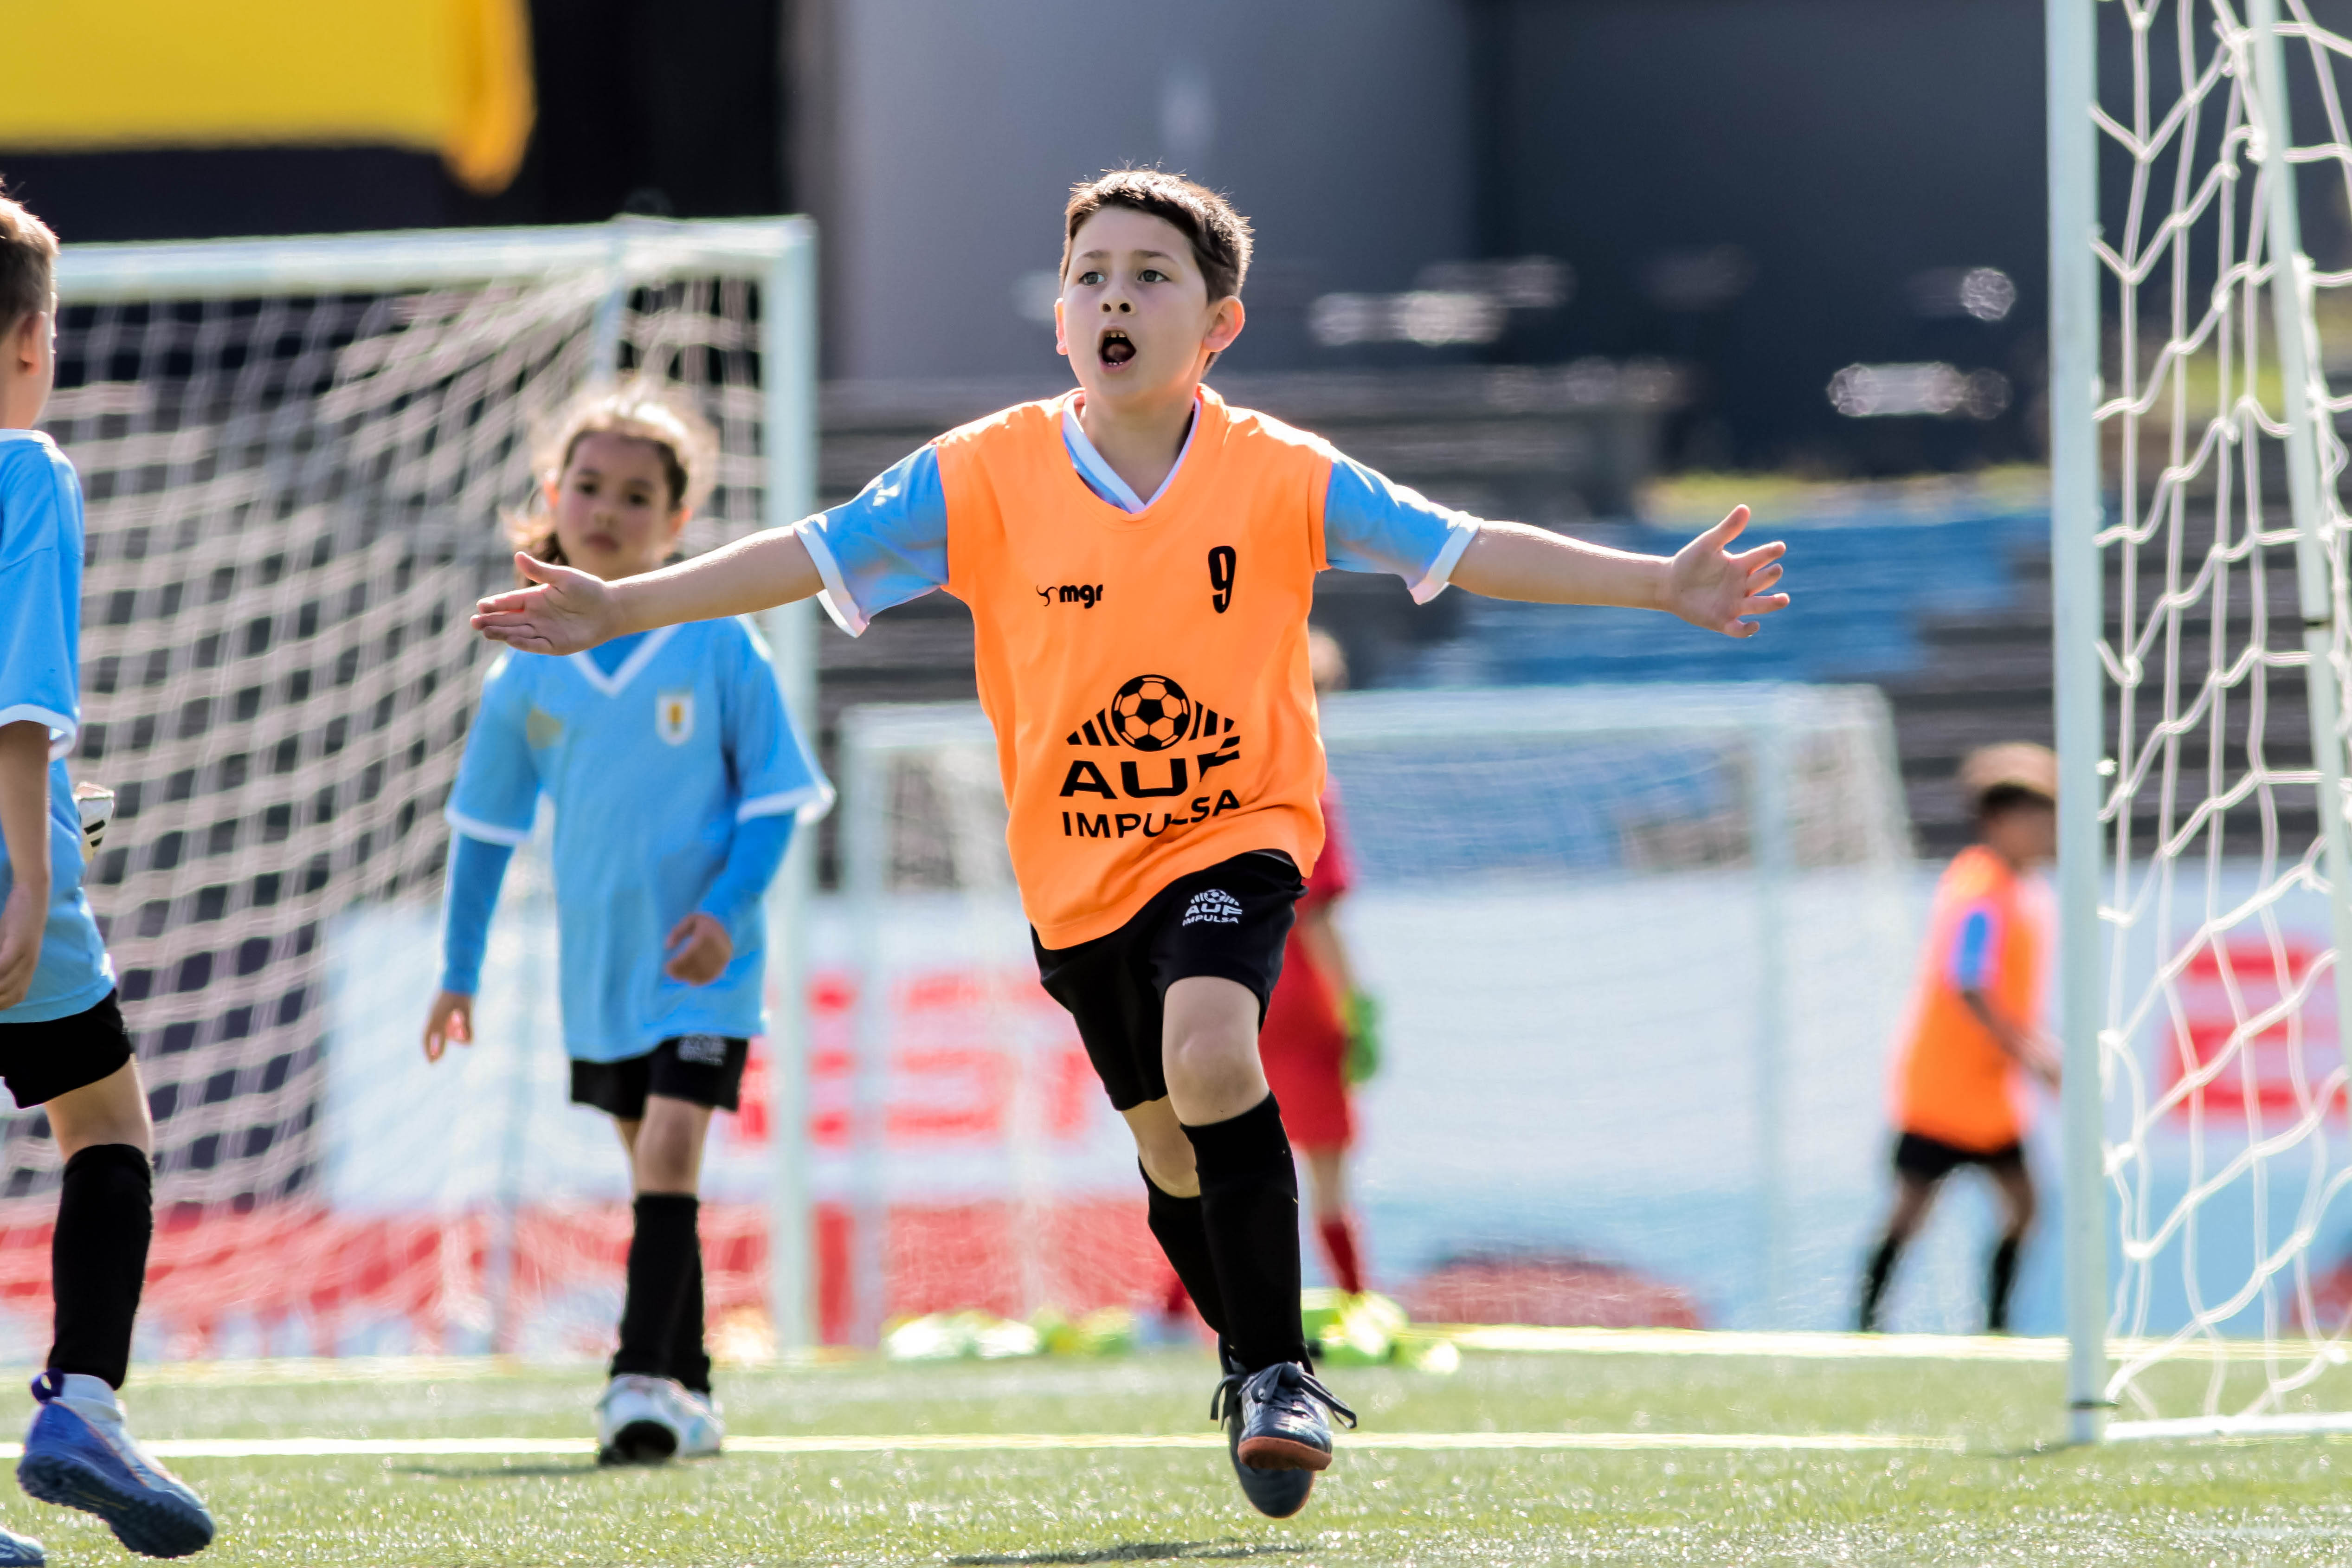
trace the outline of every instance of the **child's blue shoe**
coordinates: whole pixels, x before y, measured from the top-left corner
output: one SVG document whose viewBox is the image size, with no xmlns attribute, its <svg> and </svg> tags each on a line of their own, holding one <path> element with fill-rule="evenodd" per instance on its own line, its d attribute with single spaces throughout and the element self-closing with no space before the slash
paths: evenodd
<svg viewBox="0 0 2352 1568">
<path fill-rule="evenodd" d="M 20 1535 L 0 1529 L 0 1568 L 40 1568 L 47 1561 L 41 1542 Z"/>
<path fill-rule="evenodd" d="M 215 1521 L 195 1494 L 141 1448 L 129 1434 L 121 1406 L 103 1379 L 48 1370 L 36 1377 L 31 1389 L 38 1404 L 17 1469 L 21 1488 L 36 1500 L 89 1511 L 104 1521 L 128 1550 L 162 1559 L 189 1555 L 211 1543 Z"/>
</svg>

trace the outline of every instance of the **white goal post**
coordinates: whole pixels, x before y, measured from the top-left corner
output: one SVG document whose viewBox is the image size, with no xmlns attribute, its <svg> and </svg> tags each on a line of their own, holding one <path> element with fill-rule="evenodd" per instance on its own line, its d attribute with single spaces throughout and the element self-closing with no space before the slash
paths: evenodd
<svg viewBox="0 0 2352 1568">
<path fill-rule="evenodd" d="M 480 1220 L 478 1182 L 409 1228 L 336 1224 L 325 1186 L 425 1181 L 433 1141 L 485 1114 L 495 1126 L 470 1148 L 503 1149 L 500 1183 L 570 1168 L 535 1141 L 562 1104 L 536 1110 L 517 1091 L 554 1044 L 543 878 L 520 858 L 484 986 L 509 995 L 482 1047 L 438 1080 L 438 1101 L 388 1108 L 417 1142 L 364 1157 L 320 1145 L 317 1124 L 334 1088 L 320 1057 L 326 1017 L 364 1039 L 369 1072 L 415 1055 L 413 993 L 432 928 L 415 894 L 438 889 L 439 812 L 486 657 L 463 626 L 472 596 L 505 576 L 499 515 L 529 497 L 531 428 L 586 385 L 630 374 L 665 380 L 719 428 L 718 489 L 688 534 L 696 550 L 813 510 L 816 491 L 816 241 L 810 220 L 787 217 L 64 247 L 59 265 L 61 381 L 47 424 L 83 472 L 91 536 L 84 641 L 85 771 L 140 792 L 92 874 L 119 967 L 153 998 L 131 1008 L 159 1116 L 159 1205 L 186 1223 L 158 1233 L 175 1271 L 149 1299 L 161 1350 L 413 1348 L 512 1342 L 505 1300 L 483 1300 L 467 1257 L 513 1271 L 517 1218 Z M 803 1163 L 805 935 L 816 845 L 803 832 L 772 889 L 764 1181 L 766 1318 L 780 1346 L 811 1342 L 814 1282 Z M 813 737 L 817 721 L 814 616 L 801 604 L 761 617 L 786 700 Z M 21 1116 L 9 1124 L 7 1197 L 37 1200 L 54 1175 Z M 524 1222 L 604 1268 L 613 1238 L 562 1211 Z M 309 1275 L 310 1295 L 259 1282 L 264 1267 Z M 405 914 L 352 927 L 353 910 L 404 902 Z M 570 1286 L 550 1275 L 532 1286 L 551 1301 Z"/>
<path fill-rule="evenodd" d="M 2341 1428 L 2352 1422 L 2346 1326 L 2352 1310 L 2352 1163 L 2347 1163 L 2342 1026 L 2352 1021 L 2352 868 L 2341 691 L 2352 649 L 2346 612 L 2343 419 L 2352 402 L 2329 389 L 2352 343 L 2352 276 L 2337 216 L 2352 191 L 2352 142 L 2342 108 L 2352 47 L 2307 0 L 2047 0 L 2053 626 L 2060 761 L 2061 1032 L 2064 1047 L 2064 1237 L 2072 1439 Z M 2306 247 L 2304 218 L 2320 212 L 2325 263 Z"/>
</svg>

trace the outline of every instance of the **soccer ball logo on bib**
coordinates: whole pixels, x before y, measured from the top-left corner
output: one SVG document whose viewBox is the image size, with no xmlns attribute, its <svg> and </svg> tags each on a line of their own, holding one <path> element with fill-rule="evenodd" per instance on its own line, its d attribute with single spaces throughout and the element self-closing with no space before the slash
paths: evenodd
<svg viewBox="0 0 2352 1568">
<path fill-rule="evenodd" d="M 695 712 L 695 694 L 691 689 L 677 689 L 657 692 L 656 719 L 657 735 L 665 743 L 674 746 L 685 744 L 693 733 Z"/>
<path fill-rule="evenodd" d="M 1148 674 L 1131 679 L 1119 689 L 1110 708 L 1110 721 L 1118 739 L 1134 749 L 1149 752 L 1165 750 L 1184 739 L 1192 719 L 1192 704 L 1181 688 L 1171 679 Z"/>
</svg>

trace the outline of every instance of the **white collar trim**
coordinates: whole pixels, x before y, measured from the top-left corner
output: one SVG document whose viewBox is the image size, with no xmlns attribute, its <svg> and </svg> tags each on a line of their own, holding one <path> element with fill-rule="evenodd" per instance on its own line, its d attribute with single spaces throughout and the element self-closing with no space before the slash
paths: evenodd
<svg viewBox="0 0 2352 1568">
<path fill-rule="evenodd" d="M 1196 393 L 1195 408 L 1178 458 L 1149 501 L 1139 499 L 1131 486 L 1113 470 L 1085 433 L 1077 416 L 1078 399 L 1074 398 L 1065 409 L 1062 424 L 1066 443 L 1077 467 L 1098 491 L 1108 491 L 1107 498 L 1131 514 L 1141 512 L 1163 497 L 1181 469 L 1200 424 L 1200 401 Z"/>
<path fill-rule="evenodd" d="M 608 697 L 619 695 L 679 629 L 677 625 L 656 628 L 633 650 L 615 671 L 608 675 L 594 661 L 592 652 L 584 650 L 568 656 L 572 664 L 594 689 Z"/>
</svg>

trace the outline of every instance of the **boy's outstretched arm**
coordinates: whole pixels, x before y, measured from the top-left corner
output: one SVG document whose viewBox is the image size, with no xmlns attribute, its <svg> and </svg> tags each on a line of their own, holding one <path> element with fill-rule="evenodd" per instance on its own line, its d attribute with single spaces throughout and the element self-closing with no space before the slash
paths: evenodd
<svg viewBox="0 0 2352 1568">
<path fill-rule="evenodd" d="M 1735 553 L 1728 547 L 1748 524 L 1749 510 L 1742 505 L 1669 558 L 1637 554 L 1577 541 L 1523 524 L 1493 521 L 1483 525 L 1450 574 L 1453 585 L 1485 596 L 1531 602 L 1624 606 L 1665 611 L 1706 629 L 1736 637 L 1753 636 L 1760 627 L 1747 616 L 1767 615 L 1788 605 L 1789 595 L 1768 592 L 1781 578 L 1785 544 L 1776 542 Z"/>
<path fill-rule="evenodd" d="M 558 655 L 580 651 L 618 636 L 678 623 L 744 615 L 815 595 L 825 586 L 803 539 L 790 529 L 771 529 L 679 564 L 609 583 L 572 568 L 548 564 L 518 553 L 515 563 L 534 584 L 480 599 L 470 624 L 487 637 L 530 652 Z"/>
</svg>

